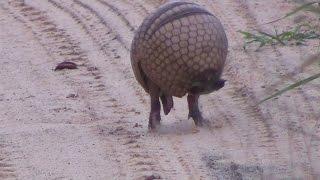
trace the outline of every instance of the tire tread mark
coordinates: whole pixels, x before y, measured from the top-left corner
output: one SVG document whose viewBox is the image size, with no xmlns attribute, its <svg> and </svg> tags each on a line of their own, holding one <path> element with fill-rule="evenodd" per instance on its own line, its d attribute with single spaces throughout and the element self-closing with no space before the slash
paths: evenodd
<svg viewBox="0 0 320 180">
<path fill-rule="evenodd" d="M 116 49 L 111 49 L 112 45 L 117 46 L 112 43 L 114 39 L 118 39 L 119 35 L 112 36 L 115 34 L 106 22 L 105 20 L 101 21 L 102 17 L 98 17 L 96 12 L 93 13 L 93 16 L 98 18 L 98 20 L 101 24 L 101 26 L 95 21 L 91 22 L 82 17 L 86 15 L 78 11 L 77 3 L 73 5 L 72 9 L 65 7 L 53 0 L 49 0 L 47 1 L 56 7 L 73 18 L 84 30 L 91 38 L 95 44 L 99 46 L 106 57 L 114 56 L 114 57 L 118 56 Z M 124 79 L 135 89 L 135 93 L 139 98 L 139 99 L 142 104 L 146 104 L 147 101 L 139 88 L 136 83 L 132 81 L 133 77 L 129 70 L 125 66 L 124 64 L 118 61 L 112 61 L 119 69 L 119 71 L 124 72 Z M 86 6 L 82 6 L 78 4 L 80 7 L 85 9 L 92 13 L 93 10 L 90 6 L 90 9 L 87 9 Z M 100 28 L 104 28 L 103 32 Z M 120 42 L 123 46 L 127 50 L 124 45 Z"/>
<path fill-rule="evenodd" d="M 106 1 L 102 0 L 97 0 L 97 1 L 106 6 L 110 8 L 111 11 L 119 16 L 120 18 L 132 32 L 133 31 L 137 28 L 133 26 L 128 20 L 125 16 L 125 15 L 121 13 L 121 9 L 120 11 L 116 6 L 114 6 L 110 3 Z"/>
</svg>

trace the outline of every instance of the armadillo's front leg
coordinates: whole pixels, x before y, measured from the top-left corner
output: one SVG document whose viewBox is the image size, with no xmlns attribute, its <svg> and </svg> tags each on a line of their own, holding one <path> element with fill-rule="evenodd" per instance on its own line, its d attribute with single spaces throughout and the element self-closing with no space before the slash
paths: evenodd
<svg viewBox="0 0 320 180">
<path fill-rule="evenodd" d="M 151 100 L 151 109 L 149 117 L 149 128 L 152 129 L 156 129 L 160 124 L 161 117 L 160 114 L 161 107 L 159 99 L 160 95 L 160 88 L 155 84 L 151 81 L 149 79 L 148 84 L 149 92 Z"/>
<path fill-rule="evenodd" d="M 196 125 L 197 126 L 202 126 L 204 122 L 204 120 L 202 116 L 198 106 L 199 94 L 188 94 L 187 98 L 189 110 L 189 113 L 188 118 L 192 117 L 194 121 Z"/>
</svg>

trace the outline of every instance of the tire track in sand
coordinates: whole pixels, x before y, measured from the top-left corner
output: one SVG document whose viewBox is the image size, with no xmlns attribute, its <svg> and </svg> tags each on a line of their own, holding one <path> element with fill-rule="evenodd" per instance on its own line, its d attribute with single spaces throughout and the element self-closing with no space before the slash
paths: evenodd
<svg viewBox="0 0 320 180">
<path fill-rule="evenodd" d="M 146 7 L 142 6 L 144 5 L 138 2 L 133 2 L 130 0 L 124 0 L 122 1 L 128 4 L 130 4 L 130 6 L 134 7 L 134 10 L 137 11 L 138 14 L 139 12 L 140 16 L 145 17 L 148 13 L 149 15 L 149 11 Z"/>
<path fill-rule="evenodd" d="M 129 45 L 128 42 L 125 43 L 119 33 L 110 28 L 110 26 L 105 19 L 92 8 L 85 4 L 79 1 L 74 4 L 69 3 L 65 2 L 59 2 L 64 3 L 64 7 L 56 1 L 49 0 L 49 2 L 70 16 L 78 23 L 79 23 L 86 33 L 90 36 L 94 43 L 98 45 L 103 52 L 106 57 L 114 57 L 114 60 L 112 62 L 113 67 L 124 73 L 123 78 L 128 84 L 135 89 L 136 94 L 139 98 L 139 102 L 146 103 L 145 97 L 143 96 L 141 91 L 137 85 L 132 79 L 134 78 L 131 72 L 127 67 L 129 62 L 124 60 L 128 58 L 128 49 Z M 119 41 L 120 45 L 116 42 Z M 77 4 L 79 6 L 74 6 Z"/>
<path fill-rule="evenodd" d="M 118 125 L 114 125 L 114 129 L 108 127 L 102 126 L 98 126 L 96 130 L 105 138 L 108 137 L 112 137 L 107 141 L 111 141 L 115 145 L 114 150 L 116 160 L 120 161 L 123 166 L 120 171 L 121 176 L 124 176 L 132 178 L 137 178 L 145 176 L 147 177 L 149 173 L 150 174 L 158 173 L 163 177 L 168 177 L 175 176 L 175 172 L 173 166 L 169 166 L 170 159 L 166 159 L 166 152 L 162 151 L 161 144 L 154 143 L 148 148 L 143 148 L 147 146 L 143 144 L 143 140 L 138 140 L 143 138 L 141 134 L 137 134 L 133 131 L 126 130 L 128 129 L 132 129 L 134 123 L 128 123 L 120 120 L 114 123 Z M 131 111 L 126 109 L 119 113 L 127 114 L 126 112 Z M 152 158 L 147 158 L 148 154 L 153 154 Z M 81 17 L 89 17 L 85 15 Z M 118 107 L 114 107 L 115 109 L 119 109 Z M 156 150 L 156 154 L 152 152 Z M 121 123 L 121 125 L 118 124 Z M 163 165 L 164 169 L 162 167 Z"/>
<path fill-rule="evenodd" d="M 109 2 L 102 0 L 95 0 L 98 2 L 106 6 L 115 14 L 126 24 L 127 28 L 128 28 L 132 31 L 135 31 L 133 30 L 137 29 L 137 27 L 132 25 L 128 20 L 124 14 L 122 12 L 124 11 L 122 11 L 115 6 L 113 5 Z"/>
</svg>

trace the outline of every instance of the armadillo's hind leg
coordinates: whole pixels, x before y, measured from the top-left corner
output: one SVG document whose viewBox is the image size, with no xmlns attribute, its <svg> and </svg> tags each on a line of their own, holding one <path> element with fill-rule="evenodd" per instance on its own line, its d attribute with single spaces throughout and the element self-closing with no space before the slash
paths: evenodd
<svg viewBox="0 0 320 180">
<path fill-rule="evenodd" d="M 160 127 L 160 122 L 161 118 L 160 113 L 161 107 L 159 99 L 160 93 L 160 88 L 155 84 L 152 81 L 148 80 L 148 87 L 151 100 L 151 109 L 149 117 L 149 128 L 152 129 L 156 129 L 159 125 Z"/>
<path fill-rule="evenodd" d="M 163 94 L 160 96 L 163 108 L 164 114 L 167 115 L 173 107 L 173 100 L 172 96 L 168 96 L 168 95 Z"/>
<path fill-rule="evenodd" d="M 197 94 L 188 94 L 187 98 L 189 110 L 189 113 L 188 118 L 192 117 L 194 121 L 196 125 L 197 126 L 203 126 L 204 122 L 204 120 L 199 109 L 198 105 L 199 95 Z"/>
</svg>

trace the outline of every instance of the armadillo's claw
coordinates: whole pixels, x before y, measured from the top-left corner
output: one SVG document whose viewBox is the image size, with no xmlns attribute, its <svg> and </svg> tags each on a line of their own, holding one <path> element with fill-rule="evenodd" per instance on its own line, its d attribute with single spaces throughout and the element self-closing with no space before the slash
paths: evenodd
<svg viewBox="0 0 320 180">
<path fill-rule="evenodd" d="M 197 111 L 193 112 L 189 112 L 188 117 L 188 119 L 192 118 L 193 119 L 196 126 L 202 126 L 204 125 L 204 121 L 205 121 L 202 116 L 200 112 L 201 111 Z"/>
<path fill-rule="evenodd" d="M 204 119 L 203 118 L 200 111 L 198 106 L 199 94 L 188 94 L 187 98 L 189 110 L 188 118 L 190 118 L 191 117 L 194 121 L 196 126 L 203 126 Z"/>
</svg>

